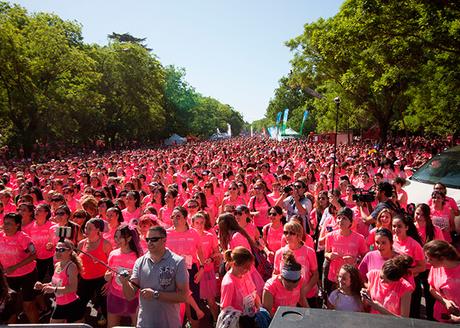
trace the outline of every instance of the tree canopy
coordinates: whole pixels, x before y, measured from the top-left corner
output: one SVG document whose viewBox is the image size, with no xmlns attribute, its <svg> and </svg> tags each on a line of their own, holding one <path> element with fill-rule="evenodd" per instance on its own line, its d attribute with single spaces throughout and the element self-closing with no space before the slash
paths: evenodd
<svg viewBox="0 0 460 328">
<path fill-rule="evenodd" d="M 185 81 L 185 69 L 170 66 L 164 67 L 156 56 L 145 44 L 145 38 L 137 38 L 128 33 L 120 34 L 114 32 L 109 37 L 109 45 L 85 44 L 79 23 L 63 20 L 54 14 L 42 13 L 29 14 L 24 8 L 0 1 L 0 146 L 7 145 L 14 149 L 21 149 L 30 154 L 37 145 L 88 145 L 102 139 L 107 146 L 134 141 L 146 144 L 155 143 L 172 134 L 191 135 L 207 138 L 219 128 L 225 128 L 228 122 L 237 135 L 244 123 L 241 115 L 230 106 L 210 97 L 203 96 Z"/>
<path fill-rule="evenodd" d="M 305 24 L 304 33 L 286 43 L 293 53 L 291 74 L 281 78 L 279 86 L 267 109 L 266 116 L 271 122 L 275 121 L 276 113 L 286 106 L 297 115 L 294 122 L 305 108 L 311 108 L 310 125 L 320 131 L 332 131 L 335 124 L 335 106 L 333 99 L 338 95 L 341 99 L 339 128 L 368 128 L 375 125 L 380 128 L 382 139 L 390 130 L 444 134 L 459 132 L 458 123 L 460 116 L 459 76 L 460 72 L 460 7 L 456 2 L 438 1 L 421 1 L 347 0 L 343 4 L 338 14 L 334 17 Z M 325 99 L 315 99 L 308 95 L 307 88 L 314 89 L 324 95 Z"/>
</svg>

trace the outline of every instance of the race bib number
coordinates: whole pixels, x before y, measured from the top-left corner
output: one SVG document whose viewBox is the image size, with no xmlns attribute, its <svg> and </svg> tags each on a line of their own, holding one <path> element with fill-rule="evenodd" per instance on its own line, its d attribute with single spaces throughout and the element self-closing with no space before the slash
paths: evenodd
<svg viewBox="0 0 460 328">
<path fill-rule="evenodd" d="M 243 315 L 253 316 L 255 313 L 255 301 L 256 293 L 254 290 L 254 292 L 248 295 L 243 298 Z"/>
<path fill-rule="evenodd" d="M 185 260 L 187 269 L 191 269 L 192 268 L 193 260 L 192 256 L 190 255 L 186 255 L 184 256 Z"/>
</svg>

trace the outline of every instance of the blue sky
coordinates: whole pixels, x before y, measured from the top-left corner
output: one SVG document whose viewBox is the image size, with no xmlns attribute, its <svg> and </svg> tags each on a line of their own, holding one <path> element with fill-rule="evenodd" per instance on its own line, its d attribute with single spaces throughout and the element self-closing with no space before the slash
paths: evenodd
<svg viewBox="0 0 460 328">
<path fill-rule="evenodd" d="M 331 17 L 337 13 L 343 0 L 236 0 L 232 1 L 214 0 L 149 0 L 124 1 L 80 0 L 76 1 L 64 0 L 24 0 L 10 2 L 19 4 L 32 12 L 41 11 L 52 12 L 67 20 L 75 20 L 81 24 L 85 42 L 90 43 L 107 44 L 107 35 L 113 32 L 122 33 L 128 32 L 137 37 L 146 37 L 148 45 L 159 58 L 163 65 L 173 65 L 185 68 L 187 73 L 186 80 L 201 94 L 215 98 L 239 111 L 247 122 L 262 118 L 278 84 L 278 80 L 289 72 L 292 55 L 284 42 L 302 33 L 304 24 L 315 21 L 320 17 Z"/>
</svg>

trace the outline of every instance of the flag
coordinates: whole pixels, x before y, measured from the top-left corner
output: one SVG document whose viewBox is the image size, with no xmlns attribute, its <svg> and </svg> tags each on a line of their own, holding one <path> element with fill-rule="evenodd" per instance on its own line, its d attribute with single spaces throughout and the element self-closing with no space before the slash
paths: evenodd
<svg viewBox="0 0 460 328">
<path fill-rule="evenodd" d="M 308 110 L 305 110 L 304 113 L 300 129 L 300 135 L 302 135 L 304 124 L 307 118 L 309 113 L 308 114 Z"/>
<path fill-rule="evenodd" d="M 282 114 L 281 110 L 280 112 L 277 113 L 276 122 L 276 126 L 277 128 L 281 120 Z"/>
<path fill-rule="evenodd" d="M 228 128 L 227 131 L 228 136 L 231 137 L 232 137 L 231 126 L 228 122 L 227 125 Z"/>
<path fill-rule="evenodd" d="M 251 124 L 250 129 L 250 136 L 253 137 L 253 127 Z"/>
<path fill-rule="evenodd" d="M 284 111 L 282 127 L 281 132 L 282 135 L 285 134 L 287 120 L 288 118 L 289 110 L 287 107 Z"/>
</svg>

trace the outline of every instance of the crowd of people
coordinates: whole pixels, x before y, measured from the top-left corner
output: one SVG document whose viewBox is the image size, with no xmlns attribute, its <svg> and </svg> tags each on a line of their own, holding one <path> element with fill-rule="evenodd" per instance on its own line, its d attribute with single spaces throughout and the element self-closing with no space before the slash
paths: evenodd
<svg viewBox="0 0 460 328">
<path fill-rule="evenodd" d="M 441 182 L 434 185 L 431 197 L 421 204 L 411 204 L 404 186 L 412 171 L 448 145 L 447 141 L 418 138 L 402 138 L 380 146 L 364 143 L 338 146 L 334 157 L 333 145 L 302 140 L 277 141 L 256 137 L 207 142 L 161 149 L 135 150 L 51 160 L 45 163 L 7 162 L 0 169 L 0 323 L 14 323 L 19 321 L 60 323 L 85 322 L 89 311 L 97 312 L 98 325 L 112 327 L 127 321 L 140 327 L 180 327 L 186 323 L 195 328 L 205 323 L 219 327 L 267 327 L 279 306 L 296 306 L 381 314 L 460 323 L 460 258 L 456 246 L 455 216 L 460 214 L 456 202 L 446 194 L 446 188 Z M 421 313 L 422 296 L 426 305 Z"/>
</svg>

